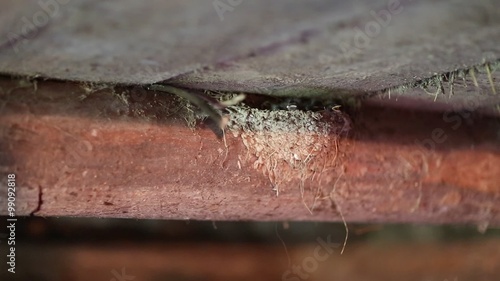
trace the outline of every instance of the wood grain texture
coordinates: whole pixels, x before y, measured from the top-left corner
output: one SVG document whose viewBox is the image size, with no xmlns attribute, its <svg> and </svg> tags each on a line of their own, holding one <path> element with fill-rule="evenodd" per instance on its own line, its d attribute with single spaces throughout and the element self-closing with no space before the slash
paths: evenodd
<svg viewBox="0 0 500 281">
<path fill-rule="evenodd" d="M 256 157 L 240 139 L 227 132 L 225 142 L 217 138 L 204 122 L 191 129 L 187 127 L 176 98 L 166 94 L 146 92 L 140 88 L 105 88 L 92 91 L 78 83 L 41 81 L 35 86 L 20 80 L 2 79 L 0 127 L 2 160 L 1 169 L 3 174 L 13 172 L 17 174 L 19 190 L 17 200 L 23 203 L 18 209 L 18 215 L 116 217 L 217 220 L 314 220 L 339 221 L 341 212 L 347 221 L 454 223 L 471 223 L 483 226 L 500 224 L 499 198 L 500 194 L 500 149 L 498 141 L 499 123 L 495 117 L 450 115 L 452 122 L 443 118 L 443 112 L 421 111 L 394 108 L 367 103 L 347 114 L 352 121 L 352 128 L 347 137 L 331 136 L 331 145 L 318 158 L 330 161 L 330 169 L 314 170 L 312 177 L 301 177 L 303 170 L 291 169 L 286 171 L 289 177 L 279 180 L 279 195 L 273 189 L 277 182 L 255 165 Z M 5 194 L 1 193 L 0 214 L 5 214 Z M 281 133 L 295 138 L 299 132 L 291 131 Z"/>
<path fill-rule="evenodd" d="M 212 1 L 195 0 L 183 1 L 150 1 L 146 4 L 135 1 L 86 2 L 64 1 L 49 8 L 27 0 L 5 3 L 6 16 L 2 17 L 0 33 L 0 73 L 79 81 L 136 84 L 145 84 L 167 80 L 191 88 L 251 92 L 272 95 L 331 95 L 336 92 L 352 95 L 389 88 L 448 72 L 500 59 L 500 24 L 499 3 L 495 1 L 444 0 L 437 2 L 431 0 L 413 1 L 408 0 L 394 1 L 381 0 L 352 2 L 319 0 L 308 1 L 292 0 L 233 2 L 240 3 L 219 17 Z M 35 24 L 45 17 L 47 21 L 43 24 Z M 47 3 L 59 3 L 54 0 L 47 0 Z"/>
</svg>

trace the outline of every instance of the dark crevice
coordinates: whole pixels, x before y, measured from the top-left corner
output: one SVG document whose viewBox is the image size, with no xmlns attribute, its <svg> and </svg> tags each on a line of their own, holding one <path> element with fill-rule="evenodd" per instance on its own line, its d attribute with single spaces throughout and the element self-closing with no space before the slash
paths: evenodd
<svg viewBox="0 0 500 281">
<path fill-rule="evenodd" d="M 43 192 L 42 193 L 43 188 L 39 185 L 38 186 L 38 203 L 36 209 L 31 212 L 30 215 L 31 216 L 35 216 L 41 209 L 41 207 L 43 203 L 43 198 L 42 200 Z"/>
</svg>

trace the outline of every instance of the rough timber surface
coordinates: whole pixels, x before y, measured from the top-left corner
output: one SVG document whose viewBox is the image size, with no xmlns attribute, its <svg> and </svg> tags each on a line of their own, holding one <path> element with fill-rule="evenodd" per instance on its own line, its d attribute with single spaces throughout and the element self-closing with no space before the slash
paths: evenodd
<svg viewBox="0 0 500 281">
<path fill-rule="evenodd" d="M 485 63 L 492 63 L 500 59 L 500 2 L 492 0 L 472 1 L 464 0 L 340 1 L 316 0 L 304 2 L 299 0 L 245 1 L 219 17 L 212 1 L 197 0 L 179 1 L 156 1 L 140 2 L 128 0 L 124 1 L 73 1 L 60 5 L 47 24 L 36 26 L 26 36 L 22 36 L 28 22 L 43 9 L 34 1 L 8 1 L 2 5 L 5 16 L 0 17 L 0 73 L 81 81 L 138 84 L 164 81 L 190 88 L 238 91 L 271 95 L 314 96 L 358 95 L 401 86 L 420 80 Z M 433 97 L 419 90 L 406 92 L 406 97 L 433 101 Z M 446 100 L 447 94 L 438 96 L 437 104 L 460 103 L 460 99 Z M 497 105 L 500 101 L 498 95 L 480 103 L 484 106 Z M 482 97 L 478 92 L 462 90 L 466 95 L 465 99 Z"/>
<path fill-rule="evenodd" d="M 179 100 L 168 94 L 147 92 L 138 87 L 95 88 L 87 84 L 47 81 L 32 82 L 2 77 L 0 81 L 0 132 L 1 174 L 17 173 L 17 189 L 18 215 L 113 217 L 219 220 L 311 220 L 341 221 L 341 213 L 347 221 L 454 223 L 473 223 L 483 227 L 500 224 L 500 148 L 498 144 L 499 118 L 467 112 L 439 112 L 411 110 L 365 103 L 345 121 L 340 118 L 327 119 L 330 125 L 350 123 L 347 135 L 338 130 L 318 132 L 313 126 L 313 136 L 322 146 L 312 153 L 314 162 L 305 154 L 287 154 L 292 160 L 248 144 L 258 135 L 273 144 L 272 130 L 253 127 L 246 144 L 243 136 L 227 131 L 225 139 L 218 139 L 205 123 L 199 123 L 192 129 L 186 125 L 187 115 L 179 105 Z M 281 130 L 279 137 L 305 136 L 306 132 Z M 288 143 L 283 151 L 296 152 L 301 140 Z M 5 194 L 0 194 L 0 214 L 6 215 Z M 284 178 L 272 177 L 272 169 L 278 169 L 276 175 L 288 175 Z M 294 164 L 311 163 L 315 165 L 289 165 Z"/>
<path fill-rule="evenodd" d="M 303 220 L 341 220 L 354 221 L 472 223 L 485 227 L 500 223 L 500 124 L 500 71 L 500 16 L 499 1 L 441 0 L 401 1 L 384 23 L 379 19 L 394 1 L 283 1 L 244 1 L 220 19 L 211 1 L 198 0 L 182 1 L 69 1 L 57 6 L 47 23 L 28 28 L 34 16 L 44 12 L 39 2 L 10 0 L 3 3 L 0 13 L 0 73 L 7 75 L 0 80 L 0 173 L 16 173 L 18 177 L 18 215 L 204 219 Z M 208 124 L 194 120 L 189 107 L 168 94 L 146 93 L 139 85 L 159 82 L 194 89 L 327 99 L 340 96 L 351 105 L 329 117 L 312 113 L 280 113 L 272 116 L 280 128 L 267 124 L 268 112 L 258 112 L 259 122 L 232 125 L 223 140 L 215 137 Z M 0 213 L 5 214 L 5 189 L 0 190 Z M 360 32 L 368 27 L 373 36 L 361 43 Z"/>
</svg>

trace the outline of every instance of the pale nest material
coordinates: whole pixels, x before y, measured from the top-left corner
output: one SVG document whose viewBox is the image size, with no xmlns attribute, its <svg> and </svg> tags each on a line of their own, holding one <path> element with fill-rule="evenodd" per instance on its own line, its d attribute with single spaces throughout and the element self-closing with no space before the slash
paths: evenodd
<svg viewBox="0 0 500 281">
<path fill-rule="evenodd" d="M 240 106 L 229 107 L 230 117 L 228 128 L 235 137 L 240 137 L 252 157 L 246 157 L 253 162 L 253 167 L 268 176 L 276 191 L 279 191 L 278 185 L 299 178 L 303 184 L 307 178 L 313 178 L 334 165 L 337 153 L 337 143 L 339 136 L 347 134 L 350 129 L 350 122 L 348 117 L 342 112 L 338 110 L 327 110 L 319 112 L 296 110 L 265 110 Z"/>
</svg>

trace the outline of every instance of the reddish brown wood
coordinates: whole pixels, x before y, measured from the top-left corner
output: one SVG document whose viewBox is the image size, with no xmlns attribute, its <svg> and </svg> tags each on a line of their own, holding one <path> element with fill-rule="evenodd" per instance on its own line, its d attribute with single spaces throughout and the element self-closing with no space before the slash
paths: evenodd
<svg viewBox="0 0 500 281">
<path fill-rule="evenodd" d="M 253 166 L 254 158 L 239 138 L 226 133 L 227 146 L 203 123 L 192 129 L 187 127 L 184 119 L 175 113 L 178 108 L 174 98 L 168 95 L 147 93 L 138 88 L 109 88 L 93 91 L 77 83 L 63 82 L 39 82 L 36 86 L 5 78 L 0 81 L 2 87 L 0 124 L 1 174 L 15 172 L 18 178 L 18 215 L 115 217 L 226 220 L 316 220 L 339 221 L 341 212 L 347 221 L 418 222 L 443 223 L 472 223 L 484 226 L 500 223 L 500 148 L 497 134 L 500 127 L 497 118 L 450 115 L 461 119 L 460 124 L 443 120 L 443 112 L 418 111 L 393 107 L 396 103 L 381 106 L 365 104 L 349 113 L 353 123 L 349 136 L 340 138 L 337 146 L 331 145 L 319 157 L 333 165 L 329 168 L 318 172 L 304 181 L 301 193 L 300 170 L 287 170 L 290 180 L 281 182 L 279 195 L 274 191 L 269 176 Z M 5 214 L 5 190 L 1 190 L 0 214 Z M 440 145 L 433 141 L 431 150 L 416 143 L 425 143 L 429 148 L 433 136 L 438 140 L 447 137 Z M 280 132 L 284 135 L 295 136 L 299 132 Z M 332 145 L 337 136 L 331 135 Z"/>
<path fill-rule="evenodd" d="M 319 261 L 315 270 L 304 270 L 303 264 L 309 265 L 319 244 L 295 245 L 288 245 L 288 252 L 292 266 L 300 268 L 300 272 L 309 278 L 301 279 L 295 274 L 286 273 L 291 269 L 288 264 L 287 252 L 279 245 L 236 245 L 197 243 L 193 244 L 163 245 L 158 243 L 140 244 L 83 245 L 75 244 L 48 245 L 36 244 L 21 244 L 18 249 L 19 264 L 25 265 L 30 270 L 19 269 L 15 276 L 23 280 L 29 279 L 35 276 L 39 279 L 54 280 L 110 280 L 117 277 L 112 272 L 123 273 L 137 280 L 237 280 L 396 280 L 464 281 L 475 280 L 494 280 L 499 275 L 500 243 L 494 239 L 486 240 L 442 244 L 434 243 L 365 243 L 351 244 L 348 250 L 342 256 L 335 250 L 329 255 L 320 250 L 320 254 L 326 256 L 325 261 Z M 0 277 L 10 274 L 2 270 Z M 318 237 L 325 241 L 327 237 Z"/>
</svg>

